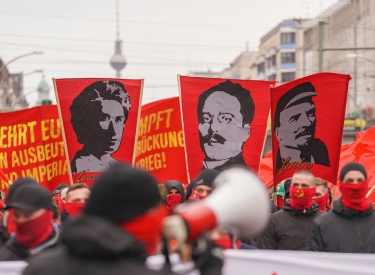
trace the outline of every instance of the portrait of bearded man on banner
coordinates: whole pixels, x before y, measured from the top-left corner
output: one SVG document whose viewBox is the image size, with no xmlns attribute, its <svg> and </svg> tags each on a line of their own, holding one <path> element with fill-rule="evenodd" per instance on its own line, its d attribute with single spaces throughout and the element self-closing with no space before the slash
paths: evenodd
<svg viewBox="0 0 375 275">
<path fill-rule="evenodd" d="M 108 167 L 117 162 L 111 155 L 117 151 L 121 144 L 123 133 L 131 106 L 130 97 L 122 83 L 108 80 L 109 81 L 97 81 L 84 88 L 80 94 L 74 99 L 70 107 L 71 119 L 71 123 L 76 134 L 78 142 L 83 145 L 82 149 L 77 151 L 71 163 L 72 173 L 79 173 L 83 171 L 90 172 L 102 172 Z"/>
<path fill-rule="evenodd" d="M 275 112 L 274 123 L 274 131 L 279 142 L 279 148 L 276 160 L 276 172 L 282 167 L 284 161 L 301 163 L 302 162 L 308 162 L 312 164 L 318 164 L 330 167 L 330 162 L 327 147 L 323 141 L 315 137 L 316 125 L 316 107 L 312 98 L 317 96 L 314 86 L 309 81 L 296 86 L 288 91 L 278 100 Z"/>
<path fill-rule="evenodd" d="M 250 125 L 254 117 L 255 110 L 255 106 L 249 90 L 244 89 L 240 84 L 235 84 L 228 80 L 206 90 L 199 96 L 197 109 L 200 146 L 205 156 L 203 163 L 203 168 L 215 169 L 219 171 L 223 170 L 226 166 L 236 164 L 246 165 L 243 155 L 243 146 L 250 136 Z"/>
</svg>

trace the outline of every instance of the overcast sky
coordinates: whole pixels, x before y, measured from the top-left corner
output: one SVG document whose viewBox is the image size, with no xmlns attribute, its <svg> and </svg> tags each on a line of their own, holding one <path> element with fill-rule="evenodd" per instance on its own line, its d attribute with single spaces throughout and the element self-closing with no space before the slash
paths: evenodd
<svg viewBox="0 0 375 275">
<path fill-rule="evenodd" d="M 222 71 L 244 50 L 247 42 L 250 50 L 256 50 L 260 42 L 260 38 L 284 19 L 314 17 L 339 0 L 151 0 L 120 0 L 120 37 L 123 41 L 123 51 L 128 63 L 122 73 L 122 78 L 145 78 L 143 102 L 147 103 L 159 99 L 178 95 L 176 74 L 187 75 L 190 70 L 201 71 Z M 108 63 L 114 51 L 114 41 L 116 37 L 116 0 L 0 0 L 0 57 L 5 63 L 17 56 L 34 51 L 44 51 L 43 55 L 33 56 L 22 58 L 9 65 L 10 72 L 15 73 L 23 71 L 24 74 L 39 69 L 44 71 L 45 78 L 51 88 L 51 98 L 55 102 L 51 78 L 104 77 L 115 77 L 115 72 Z M 31 93 L 27 98 L 32 107 L 37 98 L 34 92 L 42 77 L 37 73 L 24 77 L 24 93 Z"/>
</svg>

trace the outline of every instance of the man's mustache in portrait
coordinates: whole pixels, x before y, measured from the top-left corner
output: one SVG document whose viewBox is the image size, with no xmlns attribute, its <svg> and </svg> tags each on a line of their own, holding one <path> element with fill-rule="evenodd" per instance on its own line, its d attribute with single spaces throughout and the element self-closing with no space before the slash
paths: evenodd
<svg viewBox="0 0 375 275">
<path fill-rule="evenodd" d="M 315 122 L 310 125 L 311 126 L 304 127 L 304 130 L 301 132 L 297 134 L 295 139 L 299 139 L 297 138 L 308 135 L 312 136 L 308 139 L 314 138 L 315 133 L 315 129 L 316 125 Z M 302 147 L 306 145 L 307 145 L 308 141 L 305 144 L 301 145 Z"/>
<path fill-rule="evenodd" d="M 227 141 L 225 138 L 218 134 L 213 132 L 214 131 L 209 131 L 209 133 L 207 135 L 203 136 L 201 134 L 201 142 L 204 144 L 209 144 L 207 145 L 212 146 L 212 143 L 216 143 L 223 144 Z"/>
</svg>

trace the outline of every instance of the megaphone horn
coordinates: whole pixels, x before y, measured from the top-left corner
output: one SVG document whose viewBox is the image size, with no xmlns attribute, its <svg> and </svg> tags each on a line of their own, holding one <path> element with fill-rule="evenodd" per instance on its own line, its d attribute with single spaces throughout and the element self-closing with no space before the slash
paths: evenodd
<svg viewBox="0 0 375 275">
<path fill-rule="evenodd" d="M 270 211 L 270 201 L 266 190 L 262 182 L 255 174 L 244 168 L 234 167 L 221 172 L 217 177 L 214 182 L 215 189 L 208 197 L 203 200 L 189 204 L 181 209 L 177 209 L 177 215 L 169 217 L 164 221 L 164 234 L 169 239 L 175 239 L 179 242 L 191 242 L 197 239 L 201 234 L 218 226 L 230 229 L 241 236 L 253 236 L 260 232 L 267 224 Z M 187 230 L 180 230 L 184 224 Z"/>
</svg>

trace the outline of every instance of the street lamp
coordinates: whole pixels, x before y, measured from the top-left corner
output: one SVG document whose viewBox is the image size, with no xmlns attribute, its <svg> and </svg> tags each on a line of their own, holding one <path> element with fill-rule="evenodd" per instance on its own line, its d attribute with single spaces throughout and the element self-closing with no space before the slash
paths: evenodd
<svg viewBox="0 0 375 275">
<path fill-rule="evenodd" d="M 5 67 L 6 69 L 6 66 L 15 61 L 21 58 L 32 55 L 40 55 L 44 53 L 40 51 L 35 51 L 30 53 L 24 54 L 14 58 L 8 62 L 3 65 L 0 69 L 0 74 Z"/>
<path fill-rule="evenodd" d="M 347 54 L 347 58 L 354 58 L 359 59 L 375 64 L 375 61 L 364 57 L 360 55 L 356 54 Z"/>
</svg>

